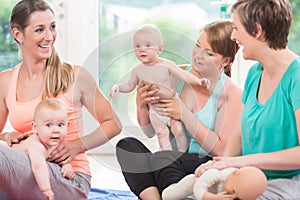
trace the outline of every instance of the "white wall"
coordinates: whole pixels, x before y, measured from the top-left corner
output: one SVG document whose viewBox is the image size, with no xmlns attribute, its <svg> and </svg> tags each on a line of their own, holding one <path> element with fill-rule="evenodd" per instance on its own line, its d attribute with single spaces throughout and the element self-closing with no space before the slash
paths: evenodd
<svg viewBox="0 0 300 200">
<path fill-rule="evenodd" d="M 247 74 L 249 69 L 254 63 L 254 61 L 246 60 L 243 59 L 242 50 L 240 49 L 237 54 L 234 62 L 232 66 L 232 79 L 242 88 L 243 88 Z"/>
<path fill-rule="evenodd" d="M 56 44 L 56 46 L 62 58 L 72 63 L 82 65 L 87 59 L 93 51 L 97 50 L 99 43 L 99 14 L 98 16 L 99 9 L 98 0 L 89 0 L 88 3 L 84 0 L 53 0 L 53 5 L 55 12 L 58 28 L 58 38 Z M 98 65 L 96 66 L 98 62 L 98 57 L 94 58 L 95 66 L 84 66 L 93 74 L 97 74 L 98 70 Z"/>
</svg>

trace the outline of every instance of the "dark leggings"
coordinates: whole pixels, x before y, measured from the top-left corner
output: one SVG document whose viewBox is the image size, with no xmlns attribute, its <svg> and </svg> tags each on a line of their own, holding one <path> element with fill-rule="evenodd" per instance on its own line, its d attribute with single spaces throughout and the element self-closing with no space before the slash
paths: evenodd
<svg viewBox="0 0 300 200">
<path fill-rule="evenodd" d="M 201 164 L 206 162 L 212 158 L 210 157 L 202 156 L 202 157 L 197 154 L 192 154 L 184 153 L 176 151 L 160 151 L 153 153 L 141 142 L 135 138 L 129 137 L 120 140 L 117 144 L 116 152 L 117 158 L 122 170 L 124 177 L 132 192 L 134 192 L 138 197 L 141 192 L 147 188 L 152 186 L 157 187 L 160 193 L 167 187 L 172 184 L 176 183 L 180 180 L 186 175 L 194 173 L 194 170 Z"/>
</svg>

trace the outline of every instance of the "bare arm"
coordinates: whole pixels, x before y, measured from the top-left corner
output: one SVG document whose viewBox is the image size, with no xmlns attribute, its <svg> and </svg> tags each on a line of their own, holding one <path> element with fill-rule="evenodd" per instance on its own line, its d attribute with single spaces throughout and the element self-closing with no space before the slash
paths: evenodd
<svg viewBox="0 0 300 200">
<path fill-rule="evenodd" d="M 51 154 L 49 160 L 61 164 L 59 165 L 67 164 L 71 160 L 78 154 L 97 147 L 105 143 L 115 136 L 121 132 L 122 126 L 117 115 L 116 114 L 111 105 L 104 95 L 103 95 L 94 79 L 85 69 L 81 68 L 75 84 L 76 88 L 73 96 L 74 101 L 78 101 L 84 105 L 92 116 L 98 121 L 99 125 L 95 130 L 90 133 L 83 136 L 75 140 L 71 141 L 67 141 L 57 147 Z"/>
<path fill-rule="evenodd" d="M 230 135 L 232 136 L 230 136 L 225 149 L 224 156 L 240 156 L 242 153 L 242 143 L 241 134 L 241 130 L 237 131 L 239 132 L 235 132 Z"/>
<path fill-rule="evenodd" d="M 229 138 L 232 133 L 240 129 L 240 123 L 243 106 L 241 100 L 241 90 L 238 88 L 233 86 L 229 88 L 224 87 L 224 91 L 226 96 L 224 102 L 220 108 L 216 118 L 215 131 L 210 130 L 199 121 L 193 113 L 186 109 L 183 109 L 182 117 L 183 116 L 182 120 L 187 128 L 193 135 L 197 142 L 208 152 L 212 155 L 223 155 L 226 146 Z"/>
<path fill-rule="evenodd" d="M 7 87 L 9 83 L 9 80 L 11 75 L 11 71 L 5 71 L 0 73 L 0 114 L 1 112 L 0 119 L 0 132 L 2 132 L 6 124 L 6 123 L 8 116 L 8 110 L 6 104 Z M 5 138 L 3 134 L 0 134 L 0 140 L 4 140 L 5 142 Z"/>
<path fill-rule="evenodd" d="M 1 112 L 0 119 L 0 132 L 2 132 L 5 127 L 8 117 L 8 109 L 6 105 L 6 98 L 9 82 L 11 76 L 12 70 L 8 70 L 0 73 L 0 114 Z M 8 146 L 12 146 L 12 144 L 18 143 L 26 137 L 24 134 L 14 131 L 13 132 L 9 132 L 3 133 L 0 134 L 0 140 L 6 141 L 8 145 Z"/>
<path fill-rule="evenodd" d="M 136 68 L 134 68 L 131 73 L 130 80 L 129 78 L 128 83 L 120 84 L 118 84 L 118 91 L 122 93 L 127 93 L 133 91 L 136 87 L 139 82 L 138 74 L 137 73 Z"/>
<path fill-rule="evenodd" d="M 130 79 L 129 79 L 127 83 L 121 84 L 117 84 L 112 87 L 110 91 L 110 97 L 113 98 L 114 98 L 115 93 L 121 92 L 122 93 L 128 93 L 134 90 L 138 84 L 139 82 L 138 74 L 137 73 L 136 68 L 134 68 L 131 73 Z"/>
<path fill-rule="evenodd" d="M 191 73 L 177 66 L 175 63 L 171 62 L 165 62 L 168 63 L 164 66 L 168 67 L 168 68 L 172 74 L 174 76 L 182 80 L 187 83 L 195 85 L 203 85 L 203 81 Z"/>
<path fill-rule="evenodd" d="M 300 168 L 299 155 L 300 157 L 300 146 L 295 147 L 288 149 L 270 153 L 266 153 L 252 154 L 243 156 L 233 157 L 215 157 L 213 161 L 207 164 L 201 165 L 198 170 L 202 172 L 206 170 L 202 168 L 206 168 L 207 169 L 212 168 L 223 169 L 229 167 L 235 167 L 240 168 L 246 166 L 254 166 L 266 170 L 292 170 Z"/>
<path fill-rule="evenodd" d="M 33 140 L 31 136 L 29 144 L 28 142 L 27 152 L 30 159 L 32 169 L 34 176 L 41 191 L 43 192 L 45 199 L 54 199 L 54 194 L 51 188 L 50 181 L 49 173 L 45 158 L 46 150 L 44 146 L 39 142 L 37 140 Z"/>
<path fill-rule="evenodd" d="M 275 170 L 288 170 L 299 169 L 300 167 L 300 159 L 299 161 L 300 153 L 300 132 L 299 134 L 300 126 L 300 108 L 298 108 L 295 112 L 296 123 L 298 132 L 298 146 L 284 150 L 272 153 L 256 154 L 245 156 L 244 157 L 246 163 L 248 162 L 252 165 L 262 169 Z"/>
<path fill-rule="evenodd" d="M 81 143 L 81 152 L 97 147 L 105 143 L 115 136 L 121 132 L 122 126 L 120 122 L 118 117 L 109 102 L 102 93 L 94 80 L 91 76 L 86 70 L 82 69 L 79 76 L 78 80 L 83 86 L 81 90 L 82 91 L 82 95 L 81 99 L 83 104 L 94 118 L 99 122 L 99 127 L 91 133 L 87 135 L 80 138 L 79 143 Z"/>
<path fill-rule="evenodd" d="M 168 116 L 174 119 L 181 120 L 199 144 L 208 152 L 212 155 L 223 155 L 229 137 L 232 132 L 236 131 L 235 129 L 239 130 L 239 126 L 241 117 L 242 109 L 242 104 L 240 100 L 241 94 L 241 90 L 235 86 L 234 88 L 230 88 L 230 91 L 225 91 L 227 94 L 223 104 L 222 105 L 219 110 L 216 120 L 215 131 L 210 130 L 205 126 L 201 122 L 180 99 L 176 100 L 161 100 L 160 108 L 156 110 L 159 114 L 163 115 Z M 163 111 L 163 108 L 166 108 L 166 112 Z"/>
<path fill-rule="evenodd" d="M 201 165 L 197 170 L 201 173 L 210 168 L 223 169 L 229 167 L 235 167 L 240 168 L 246 166 L 254 166 L 266 170 L 292 170 L 300 168 L 300 162 L 299 158 L 300 154 L 300 145 L 295 147 L 275 152 L 267 153 L 262 153 L 233 157 L 215 157 L 213 161 Z M 298 108 L 295 112 L 297 127 L 298 130 L 300 130 L 300 109 Z M 228 151 L 225 152 L 229 155 L 234 155 L 236 152 L 233 147 L 229 148 L 228 146 Z M 240 139 L 239 138 L 235 138 L 236 142 Z M 299 139 L 299 133 L 298 131 L 298 141 Z M 235 142 L 232 142 L 231 145 L 235 143 Z"/>
<path fill-rule="evenodd" d="M 214 166 L 234 166 L 241 167 L 249 165 L 255 166 L 261 169 L 270 170 L 292 170 L 300 168 L 300 159 L 299 161 L 300 153 L 300 146 L 295 147 L 275 152 L 267 153 L 254 154 L 236 157 L 219 157 L 215 159 L 218 161 Z M 297 125 L 297 129 L 300 130 L 300 107 L 295 112 L 296 121 Z M 298 131 L 298 142 L 300 145 L 300 135 Z"/>
</svg>

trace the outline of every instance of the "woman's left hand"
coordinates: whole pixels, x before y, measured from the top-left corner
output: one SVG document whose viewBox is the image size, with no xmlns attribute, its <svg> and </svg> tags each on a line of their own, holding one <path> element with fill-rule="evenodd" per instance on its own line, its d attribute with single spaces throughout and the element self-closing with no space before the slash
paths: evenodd
<svg viewBox="0 0 300 200">
<path fill-rule="evenodd" d="M 70 162 L 80 151 L 77 144 L 79 142 L 76 140 L 72 141 L 65 141 L 58 145 L 51 153 L 48 158 L 48 161 L 54 162 L 60 165 L 66 164 Z"/>
<path fill-rule="evenodd" d="M 173 119 L 177 120 L 181 120 L 182 114 L 182 108 L 181 104 L 184 103 L 178 98 L 174 99 L 171 99 L 159 100 L 159 103 L 156 104 L 154 110 L 160 115 L 170 117 Z"/>
<path fill-rule="evenodd" d="M 221 170 L 230 167 L 240 168 L 245 166 L 249 166 L 252 164 L 244 157 L 246 156 L 239 156 L 235 157 L 214 157 L 213 160 L 207 162 L 202 164 L 196 169 L 194 173 L 196 177 L 198 177 L 202 174 L 209 169 L 216 169 Z"/>
</svg>

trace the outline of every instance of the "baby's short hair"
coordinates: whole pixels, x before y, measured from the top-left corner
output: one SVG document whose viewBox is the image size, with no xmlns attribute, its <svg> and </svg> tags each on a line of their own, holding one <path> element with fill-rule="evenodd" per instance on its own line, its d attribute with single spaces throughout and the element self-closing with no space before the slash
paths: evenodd
<svg viewBox="0 0 300 200">
<path fill-rule="evenodd" d="M 40 102 L 36 107 L 34 113 L 34 120 L 36 120 L 36 118 L 38 115 L 41 109 L 42 110 L 43 108 L 47 108 L 53 110 L 61 110 L 66 111 L 64 105 L 62 103 L 55 99 L 51 98 L 47 99 L 45 99 Z"/>
<path fill-rule="evenodd" d="M 158 43 L 158 45 L 163 45 L 163 39 L 161 31 L 158 27 L 152 24 L 145 24 L 141 26 L 136 30 L 136 31 L 134 35 L 141 33 L 150 33 L 153 37 L 154 38 L 155 38 Z"/>
</svg>

